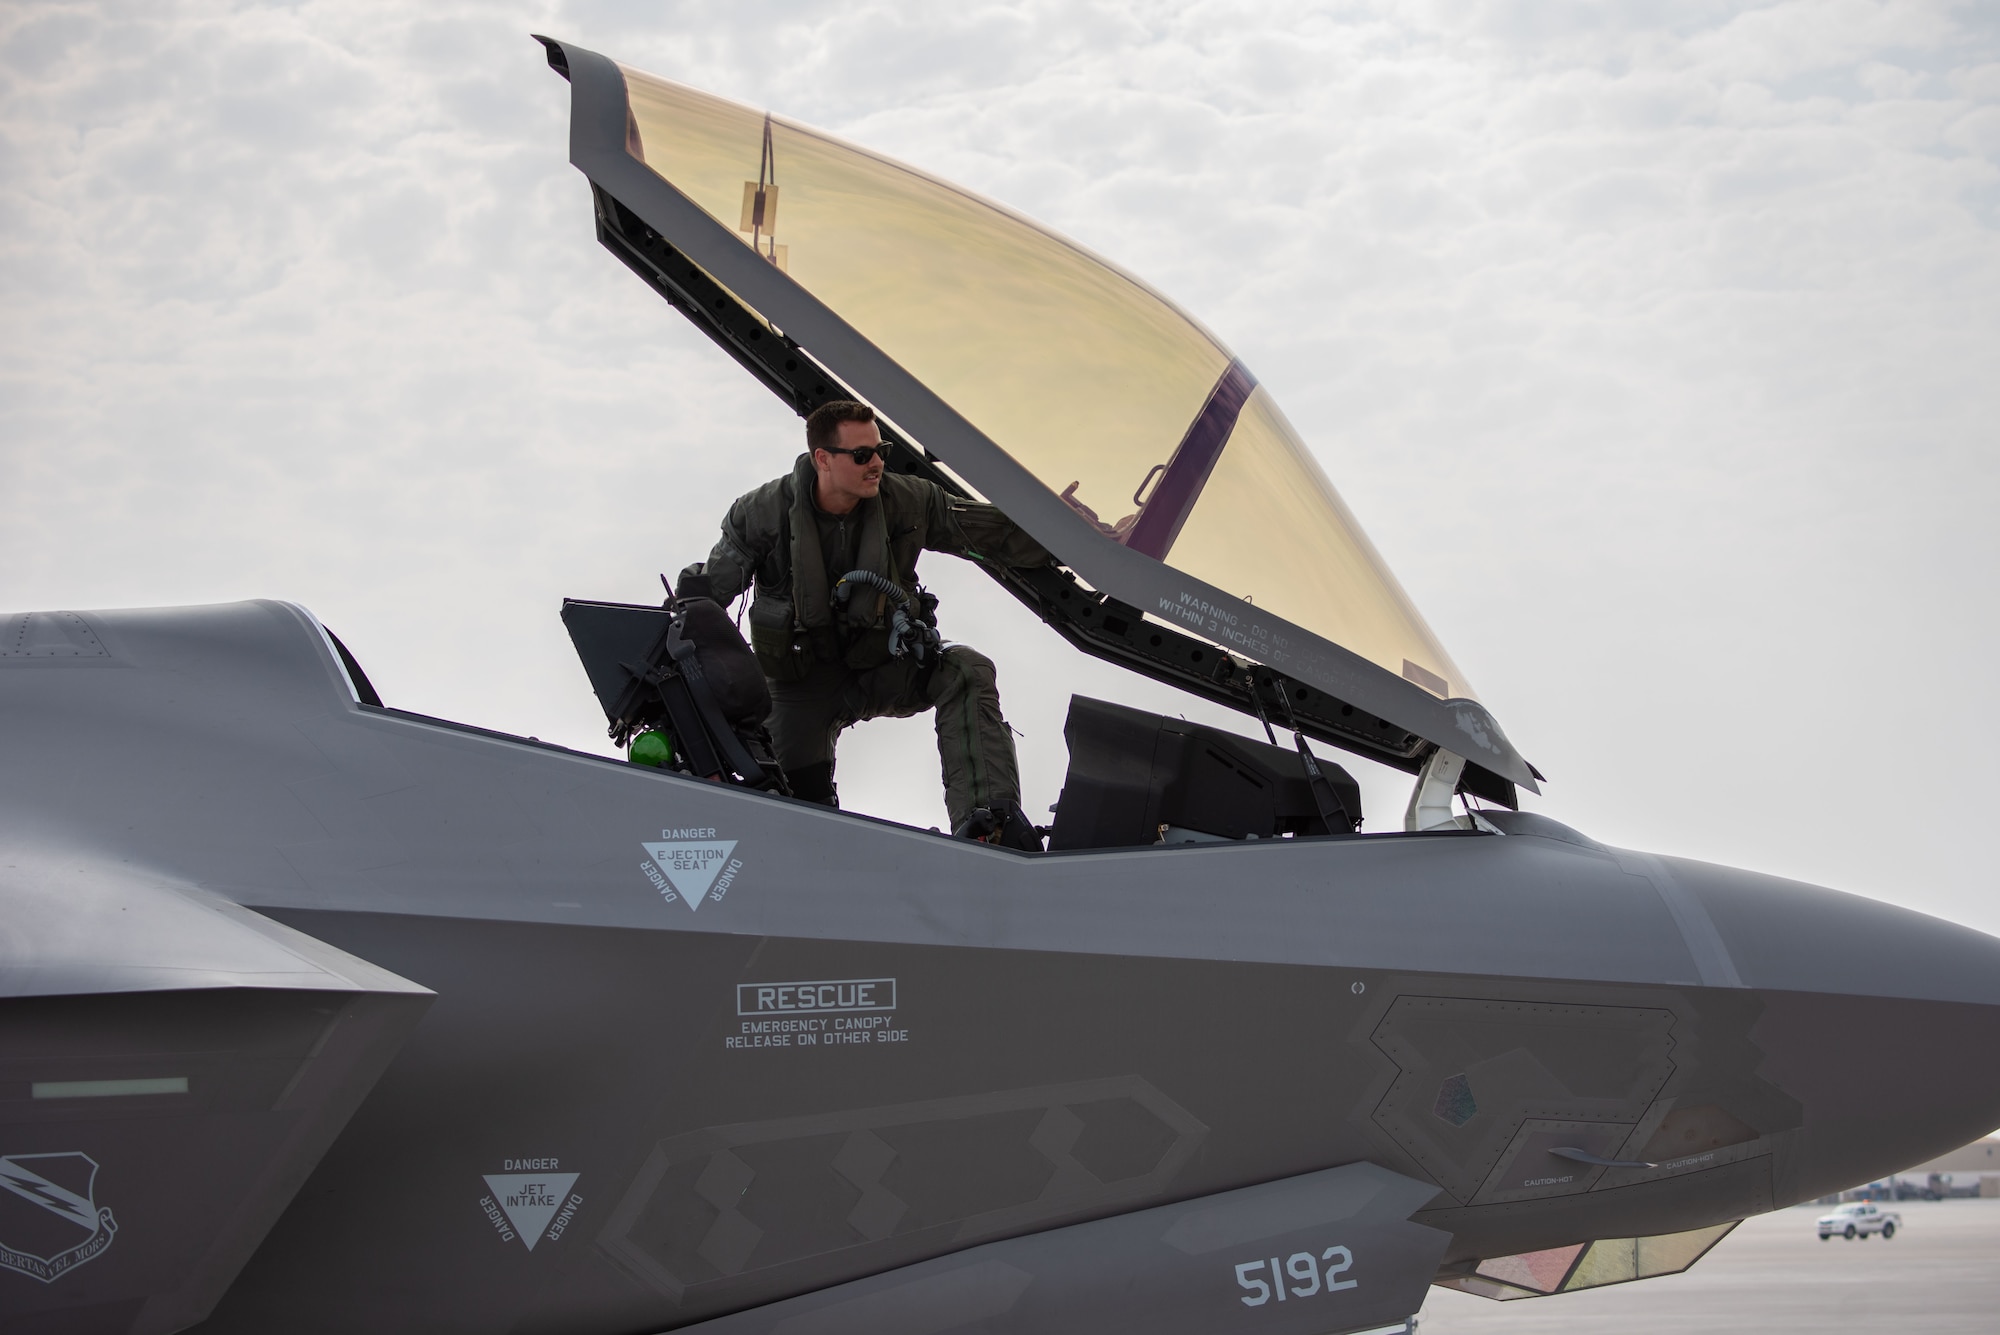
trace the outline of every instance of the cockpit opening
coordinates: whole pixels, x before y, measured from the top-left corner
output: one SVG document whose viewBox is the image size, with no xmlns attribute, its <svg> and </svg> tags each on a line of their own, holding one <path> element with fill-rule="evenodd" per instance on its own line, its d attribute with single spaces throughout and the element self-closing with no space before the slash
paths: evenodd
<svg viewBox="0 0 2000 1335">
<path fill-rule="evenodd" d="M 1359 786 L 1343 767 L 1316 757 L 1317 778 L 1307 769 L 1306 755 L 1203 724 L 1073 695 L 1064 733 L 1071 759 L 1050 832 L 1050 851 L 1357 833 L 1363 820 Z M 770 704 L 747 648 L 715 604 L 704 598 L 677 597 L 661 608 L 566 600 L 562 616 L 619 745 L 631 747 L 630 760 L 730 784 L 790 795 L 770 757 L 762 722 Z M 713 626 L 688 627 L 702 612 L 713 612 Z"/>
</svg>

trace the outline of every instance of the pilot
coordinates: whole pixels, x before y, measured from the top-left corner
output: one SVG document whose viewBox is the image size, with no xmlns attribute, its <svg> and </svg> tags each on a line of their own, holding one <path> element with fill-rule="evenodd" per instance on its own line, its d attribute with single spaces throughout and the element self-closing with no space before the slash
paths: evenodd
<svg viewBox="0 0 2000 1335">
<path fill-rule="evenodd" d="M 807 451 L 788 473 L 735 500 L 709 557 L 683 574 L 706 574 L 714 598 L 726 606 L 755 581 L 749 616 L 751 645 L 772 690 L 771 738 L 793 796 L 837 807 L 835 748 L 839 733 L 859 720 L 934 711 L 947 808 L 954 834 L 1038 851 L 1041 839 L 1021 809 L 1016 751 L 1001 711 L 992 660 L 964 645 L 892 654 L 895 596 L 849 574 L 869 571 L 903 593 L 910 614 L 921 606 L 915 563 L 925 549 L 1018 568 L 1050 564 L 1051 555 L 992 506 L 963 501 L 927 480 L 885 472 L 886 453 L 872 407 L 837 399 L 819 406 L 806 420 Z"/>
</svg>

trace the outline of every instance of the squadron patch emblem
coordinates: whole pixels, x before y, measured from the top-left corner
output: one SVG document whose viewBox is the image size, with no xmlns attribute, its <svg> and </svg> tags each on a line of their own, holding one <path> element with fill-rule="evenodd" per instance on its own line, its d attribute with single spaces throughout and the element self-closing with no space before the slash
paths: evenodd
<svg viewBox="0 0 2000 1335">
<path fill-rule="evenodd" d="M 666 901 L 681 900 L 694 912 L 705 900 L 718 901 L 726 895 L 743 863 L 732 855 L 738 841 L 717 839 L 714 828 L 664 828 L 660 841 L 641 843 L 650 861 L 641 863 L 641 871 Z"/>
<path fill-rule="evenodd" d="M 118 1228 L 110 1209 L 98 1207 L 94 1200 L 94 1182 L 99 1166 L 90 1156 L 77 1152 L 0 1155 L 0 1267 L 48 1283 L 96 1257 L 109 1247 Z"/>
</svg>

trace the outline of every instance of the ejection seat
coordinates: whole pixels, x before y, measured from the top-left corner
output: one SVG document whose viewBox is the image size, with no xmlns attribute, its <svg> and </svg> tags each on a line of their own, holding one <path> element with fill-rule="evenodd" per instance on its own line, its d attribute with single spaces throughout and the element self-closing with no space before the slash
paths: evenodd
<svg viewBox="0 0 2000 1335">
<path fill-rule="evenodd" d="M 619 746 L 631 746 L 632 761 L 770 792 L 790 794 L 764 725 L 773 705 L 768 686 L 751 651 L 724 610 L 712 599 L 706 576 L 685 576 L 663 608 L 565 599 L 561 616 L 609 722 L 609 735 Z"/>
</svg>

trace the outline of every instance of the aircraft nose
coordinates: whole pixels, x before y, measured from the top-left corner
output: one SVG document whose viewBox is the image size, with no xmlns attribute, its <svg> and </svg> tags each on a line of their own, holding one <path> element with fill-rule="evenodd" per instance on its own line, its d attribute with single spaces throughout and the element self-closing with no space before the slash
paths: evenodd
<svg viewBox="0 0 2000 1335">
<path fill-rule="evenodd" d="M 1957 924 L 1864 898 L 1791 881 L 1708 865 L 1661 858 L 1665 870 L 1712 924 L 1719 968 L 1753 993 L 1762 1010 L 1749 1035 L 1764 1057 L 1757 1074 L 1798 1103 L 1802 1120 L 1782 1197 L 1802 1201 L 1885 1176 L 1973 1141 L 2000 1123 L 2000 940 Z"/>
</svg>

